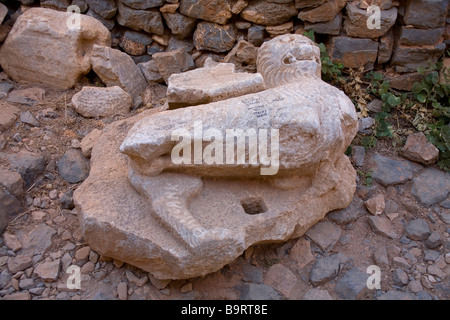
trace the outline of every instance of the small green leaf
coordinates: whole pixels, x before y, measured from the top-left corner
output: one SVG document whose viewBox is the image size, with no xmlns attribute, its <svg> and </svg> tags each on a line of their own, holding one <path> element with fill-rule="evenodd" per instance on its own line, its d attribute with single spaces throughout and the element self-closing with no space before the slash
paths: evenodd
<svg viewBox="0 0 450 320">
<path fill-rule="evenodd" d="M 425 103 L 427 98 L 425 94 L 421 93 L 417 94 L 416 93 L 416 98 L 419 102 L 424 103 Z"/>
</svg>

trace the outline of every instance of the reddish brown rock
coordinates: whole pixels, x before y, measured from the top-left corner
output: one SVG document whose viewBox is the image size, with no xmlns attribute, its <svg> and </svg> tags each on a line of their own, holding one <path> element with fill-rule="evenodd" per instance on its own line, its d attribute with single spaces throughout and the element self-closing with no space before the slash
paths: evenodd
<svg viewBox="0 0 450 320">
<path fill-rule="evenodd" d="M 180 13 L 186 16 L 190 17 L 204 20 L 220 24 L 226 24 L 232 16 L 232 11 L 233 1 L 227 0 L 181 0 L 181 5 L 179 9 Z"/>
<path fill-rule="evenodd" d="M 328 51 L 333 62 L 342 63 L 345 67 L 357 69 L 363 66 L 366 69 L 372 69 L 377 58 L 378 52 L 378 43 L 369 39 L 362 39 L 340 36 L 334 37 L 328 45 Z"/>
<path fill-rule="evenodd" d="M 297 15 L 298 12 L 295 8 L 293 3 L 281 3 L 273 1 L 252 1 L 241 13 L 241 17 L 246 20 L 253 22 L 253 23 L 268 26 L 280 25 L 286 22 L 291 18 Z"/>
<path fill-rule="evenodd" d="M 237 30 L 234 24 L 224 25 L 224 26 L 209 22 L 200 22 L 197 26 L 197 28 L 194 34 L 194 44 L 197 50 L 206 50 L 215 52 L 219 53 L 228 51 L 232 49 L 236 41 L 237 35 Z"/>
<path fill-rule="evenodd" d="M 318 7 L 311 9 L 305 10 L 301 10 L 299 14 L 298 13 L 298 18 L 304 21 L 315 23 L 318 22 L 332 21 L 339 12 L 346 6 L 347 0 L 328 0 Z"/>
<path fill-rule="evenodd" d="M 439 156 L 439 150 L 432 144 L 428 141 L 426 137 L 422 132 L 417 132 L 419 133 L 410 134 L 407 139 L 405 146 L 401 150 L 401 155 L 407 159 L 418 162 L 423 164 L 428 165 L 432 164 L 436 162 Z"/>
</svg>

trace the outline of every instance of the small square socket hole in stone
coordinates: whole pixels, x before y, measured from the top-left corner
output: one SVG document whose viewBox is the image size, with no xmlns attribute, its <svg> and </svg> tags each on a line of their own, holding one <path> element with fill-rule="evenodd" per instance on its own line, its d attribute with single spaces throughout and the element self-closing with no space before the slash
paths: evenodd
<svg viewBox="0 0 450 320">
<path fill-rule="evenodd" d="M 241 204 L 245 212 L 246 213 L 250 215 L 254 215 L 266 212 L 267 211 L 267 207 L 264 202 L 262 198 L 246 198 L 248 199 L 241 200 Z"/>
</svg>

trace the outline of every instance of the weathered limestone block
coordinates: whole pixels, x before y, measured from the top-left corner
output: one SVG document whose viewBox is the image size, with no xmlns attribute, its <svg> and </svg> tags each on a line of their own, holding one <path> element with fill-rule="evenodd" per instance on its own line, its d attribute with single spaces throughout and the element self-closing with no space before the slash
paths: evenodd
<svg viewBox="0 0 450 320">
<path fill-rule="evenodd" d="M 179 74 L 173 75 L 170 79 L 167 95 L 169 106 L 171 108 L 175 108 L 198 105 L 240 96 L 247 94 L 254 93 L 264 90 L 264 82 L 261 74 L 235 73 L 235 65 L 230 63 L 222 63 L 212 67 L 206 67 Z"/>
<path fill-rule="evenodd" d="M 71 17 L 71 13 L 61 12 L 50 9 L 40 8 L 32 8 L 19 16 L 3 45 L 0 50 L 0 64 L 7 74 L 16 81 L 20 81 L 45 84 L 60 89 L 67 89 L 73 87 L 81 75 L 87 74 L 91 68 L 90 60 L 94 44 L 105 46 L 110 46 L 111 39 L 109 31 L 97 20 L 84 14 L 80 16 L 80 30 L 70 30 L 67 25 L 67 21 Z"/>
<path fill-rule="evenodd" d="M 295 16 L 298 12 L 294 7 L 293 3 L 278 3 L 274 1 L 266 1 L 254 1 L 250 2 L 248 6 L 241 12 L 241 17 L 246 20 L 250 21 L 256 24 L 273 26 L 282 24 L 286 22 L 291 18 Z"/>
<path fill-rule="evenodd" d="M 116 49 L 94 45 L 93 51 L 91 59 L 92 63 L 92 67 L 94 71 L 107 86 L 119 86 L 131 95 L 135 105 L 147 87 L 147 83 L 138 66 L 134 62 L 132 58 L 126 54 Z"/>
<path fill-rule="evenodd" d="M 133 105 L 133 101 L 129 93 L 128 93 L 118 86 L 114 86 L 105 88 L 97 87 L 83 87 L 81 91 L 76 94 L 72 97 L 72 104 L 77 112 L 81 114 L 82 116 L 90 118 L 106 117 L 121 114 L 127 114 Z"/>
<path fill-rule="evenodd" d="M 344 152 L 357 132 L 357 119 L 354 105 L 344 93 L 321 80 L 320 49 L 306 37 L 291 34 L 280 36 L 263 44 L 258 53 L 257 67 L 265 82 L 267 90 L 198 106 L 160 112 L 153 110 L 107 127 L 92 151 L 92 167 L 89 178 L 75 191 L 74 198 L 82 226 L 84 238 L 95 251 L 142 268 L 160 279 L 182 279 L 204 275 L 218 270 L 238 257 L 250 246 L 259 243 L 283 241 L 300 236 L 332 210 L 346 207 L 354 197 L 356 173 Z M 260 153 L 259 162 L 250 161 L 251 145 L 240 153 L 246 155 L 244 163 L 230 156 L 224 165 L 218 153 L 227 143 L 219 137 L 225 137 L 227 129 L 252 130 L 271 130 L 271 156 L 274 162 L 267 163 L 267 157 Z M 171 139 L 174 130 L 185 128 L 189 133 L 197 149 L 206 155 L 211 148 L 207 135 L 199 126 L 199 121 L 204 129 L 214 129 L 216 162 L 204 162 L 195 160 L 196 164 L 172 162 L 170 155 L 177 143 Z"/>
</svg>

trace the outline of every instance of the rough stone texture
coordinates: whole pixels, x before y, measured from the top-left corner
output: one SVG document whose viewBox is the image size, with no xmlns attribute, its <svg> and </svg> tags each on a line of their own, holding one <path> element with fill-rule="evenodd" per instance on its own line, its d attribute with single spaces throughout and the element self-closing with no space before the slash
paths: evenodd
<svg viewBox="0 0 450 320">
<path fill-rule="evenodd" d="M 442 243 L 442 240 L 438 232 L 432 232 L 430 236 L 428 238 L 425 243 L 426 247 L 432 249 L 438 248 Z"/>
<path fill-rule="evenodd" d="M 179 279 L 195 277 L 216 271 L 237 258 L 252 244 L 266 242 L 278 242 L 301 236 L 329 211 L 345 207 L 351 202 L 355 188 L 355 172 L 344 152 L 357 132 L 357 120 L 354 105 L 342 92 L 320 80 L 319 50 L 308 38 L 298 35 L 288 35 L 275 38 L 261 47 L 258 58 L 258 70 L 265 80 L 268 89 L 261 92 L 199 106 L 155 113 L 156 109 L 106 127 L 92 153 L 92 168 L 90 176 L 73 194 L 80 217 L 84 238 L 96 252 L 131 264 L 150 272 L 158 279 Z M 261 178 L 261 166 L 235 165 L 174 165 L 170 158 L 164 156 L 176 144 L 170 139 L 174 128 L 191 128 L 193 122 L 201 120 L 204 125 L 222 130 L 229 128 L 257 128 L 280 127 L 280 168 L 275 176 Z M 145 167 L 153 163 L 157 165 L 155 169 Z M 219 178 L 238 176 L 237 180 Z M 293 136 L 297 137 L 295 145 L 291 143 Z M 242 174 L 253 179 L 242 180 Z M 142 169 L 150 173 L 144 176 Z M 322 100 L 327 95 L 327 104 Z"/>
<path fill-rule="evenodd" d="M 91 58 L 93 70 L 107 86 L 119 86 L 130 94 L 135 104 L 146 89 L 147 83 L 138 66 L 134 62 L 130 56 L 118 50 L 100 46 L 94 45 L 92 56 Z"/>
<path fill-rule="evenodd" d="M 220 53 L 221 52 L 225 52 L 232 49 L 236 41 L 237 35 L 237 29 L 233 24 L 225 25 L 224 26 L 209 22 L 201 22 L 197 25 L 197 29 L 194 33 L 194 44 L 197 50 L 207 50 Z"/>
<path fill-rule="evenodd" d="M 443 35 L 445 28 L 429 29 L 424 29 L 408 28 L 404 26 L 400 27 L 398 42 L 399 45 L 416 46 L 435 45 Z"/>
<path fill-rule="evenodd" d="M 339 36 L 332 39 L 328 47 L 328 51 L 333 62 L 342 63 L 345 67 L 357 69 L 362 66 L 366 69 L 371 69 L 376 61 L 378 52 L 378 43 L 369 39 L 362 39 Z"/>
<path fill-rule="evenodd" d="M 181 4 L 179 9 L 181 14 L 190 17 L 208 21 L 219 24 L 226 24 L 232 16 L 231 10 L 233 5 L 233 1 L 227 0 L 181 0 Z"/>
<path fill-rule="evenodd" d="M 389 81 L 391 88 L 397 89 L 398 90 L 411 91 L 414 83 L 416 82 L 420 82 L 422 80 L 423 76 L 416 72 L 412 72 L 414 73 L 405 73 L 401 74 L 395 73 L 390 73 L 385 75 L 385 80 Z"/>
<path fill-rule="evenodd" d="M 259 74 L 239 73 L 235 72 L 235 65 L 222 63 L 212 67 L 206 67 L 179 74 L 173 75 L 170 80 L 167 92 L 167 97 L 170 108 L 173 108 L 203 104 L 258 92 L 264 90 L 264 82 L 262 76 Z"/>
<path fill-rule="evenodd" d="M 419 133 L 410 134 L 407 139 L 405 146 L 401 150 L 401 155 L 406 158 L 410 160 L 415 161 L 427 165 L 433 164 L 437 161 L 439 154 L 439 150 L 432 144 L 428 141 L 426 137 L 422 132 L 417 132 Z"/>
<path fill-rule="evenodd" d="M 270 286 L 262 284 L 258 284 L 250 283 L 242 288 L 241 291 L 240 300 L 278 300 L 282 299 L 282 295 Z"/>
<path fill-rule="evenodd" d="M 21 122 L 32 126 L 39 127 L 40 125 L 40 123 L 34 117 L 30 111 L 26 111 L 26 112 L 21 113 L 20 117 L 19 117 Z"/>
<path fill-rule="evenodd" d="M 411 194 L 415 197 L 424 205 L 428 207 L 440 202 L 446 199 L 449 194 L 450 190 L 450 174 L 439 170 L 434 168 L 429 168 L 422 171 L 418 176 L 413 179 L 413 185 L 411 190 Z"/>
<path fill-rule="evenodd" d="M 86 13 L 86 15 L 94 18 L 101 22 L 110 32 L 114 27 L 116 25 L 115 20 L 111 19 L 105 19 L 90 9 Z"/>
<path fill-rule="evenodd" d="M 412 47 L 403 45 L 396 46 L 395 51 L 391 59 L 391 65 L 394 65 L 396 67 L 396 71 L 401 73 L 408 72 L 415 72 L 419 66 L 428 67 L 429 61 L 434 64 L 440 58 L 446 48 L 445 44 L 441 43 L 434 46 L 422 46 L 424 47 L 416 46 Z"/>
<path fill-rule="evenodd" d="M 361 272 L 357 268 L 353 268 L 346 273 L 343 277 L 338 280 L 334 290 L 337 295 L 341 298 L 347 300 L 356 300 L 361 299 L 369 295 L 371 291 L 368 288 L 366 284 L 368 278 L 368 274 Z"/>
<path fill-rule="evenodd" d="M 17 89 L 10 92 L 6 100 L 8 102 L 17 103 L 15 104 L 20 104 L 33 107 L 38 103 L 42 102 L 45 94 L 45 90 L 41 88 L 33 87 L 31 88 L 23 89 L 19 90 Z"/>
<path fill-rule="evenodd" d="M 383 194 L 379 194 L 373 197 L 372 197 L 365 202 L 366 207 L 371 214 L 375 215 L 379 215 L 383 213 L 385 209 L 385 199 Z"/>
<path fill-rule="evenodd" d="M 268 26 L 267 25 L 266 30 L 272 39 L 273 38 L 277 36 L 285 34 L 290 33 L 293 31 L 294 27 L 294 25 L 292 21 L 290 21 L 283 24 L 274 26 Z"/>
<path fill-rule="evenodd" d="M 58 278 L 61 260 L 59 259 L 54 260 L 56 261 L 48 262 L 44 262 L 40 264 L 35 267 L 33 272 L 35 275 L 43 280 L 48 281 L 56 281 Z"/>
<path fill-rule="evenodd" d="M 66 151 L 57 164 L 59 173 L 64 180 L 71 183 L 77 183 L 85 180 L 89 174 L 89 162 L 83 155 L 80 150 L 76 149 L 70 149 Z"/>
<path fill-rule="evenodd" d="M 228 63 L 233 63 L 236 67 L 238 71 L 247 71 L 252 73 L 256 72 L 256 63 L 258 48 L 251 43 L 244 40 L 240 40 L 232 50 L 228 54 L 222 61 Z"/>
<path fill-rule="evenodd" d="M 311 252 L 310 247 L 310 241 L 302 238 L 300 238 L 291 249 L 289 255 L 290 258 L 297 262 L 298 267 L 301 269 L 311 262 L 315 259 Z"/>
<path fill-rule="evenodd" d="M 347 3 L 346 8 L 346 12 L 347 14 L 344 23 L 344 30 L 346 35 L 350 37 L 365 38 L 377 38 L 384 35 L 395 23 L 397 19 L 397 9 L 398 8 L 394 7 L 388 10 L 380 10 L 380 28 L 375 28 L 371 29 L 367 27 L 369 17 L 373 14 L 365 9 L 358 8 L 356 3 Z"/>
<path fill-rule="evenodd" d="M 118 2 L 118 10 L 117 21 L 120 25 L 128 27 L 136 31 L 142 30 L 148 33 L 153 33 L 159 35 L 164 35 L 164 26 L 161 14 L 158 10 L 154 9 L 147 10 L 143 10 L 133 9 L 125 5 L 121 2 Z"/>
<path fill-rule="evenodd" d="M 76 111 L 83 116 L 89 118 L 109 117 L 114 115 L 127 114 L 133 105 L 133 101 L 129 93 L 128 93 L 118 86 L 114 86 L 105 88 L 99 87 L 88 87 L 86 86 L 72 97 L 72 104 Z"/>
<path fill-rule="evenodd" d="M 181 48 L 176 50 L 168 52 L 155 53 L 153 56 L 153 60 L 160 74 L 166 83 L 169 83 L 169 77 L 173 74 L 178 74 L 195 68 L 195 65 L 191 55 L 186 52 L 185 48 Z"/>
<path fill-rule="evenodd" d="M 359 197 L 355 196 L 350 204 L 347 208 L 342 209 L 333 211 L 328 213 L 327 217 L 334 222 L 340 225 L 346 225 L 356 220 L 361 216 L 367 214 L 367 211 L 362 200 Z"/>
<path fill-rule="evenodd" d="M 152 37 L 146 33 L 129 30 L 124 32 L 121 38 L 120 44 L 119 44 L 122 49 L 127 53 L 131 55 L 137 56 L 145 54 L 147 49 L 147 46 L 151 44 L 153 41 Z"/>
<path fill-rule="evenodd" d="M 135 9 L 148 9 L 158 7 L 163 5 L 165 1 L 163 0 L 118 0 L 118 2 L 120 2 L 129 7 Z"/>
<path fill-rule="evenodd" d="M 265 28 L 262 26 L 253 25 L 253 26 L 249 28 L 248 33 L 248 42 L 252 43 L 253 45 L 258 47 L 261 46 L 264 41 L 265 32 Z"/>
<path fill-rule="evenodd" d="M 85 0 L 89 7 L 91 9 L 103 18 L 105 19 L 109 19 L 114 17 L 115 16 L 117 12 L 117 8 L 116 4 L 114 0 Z"/>
<path fill-rule="evenodd" d="M 293 4 L 294 3 L 277 3 L 274 1 L 263 1 L 254 1 L 250 2 L 248 6 L 241 12 L 241 17 L 246 20 L 250 21 L 256 24 L 271 26 L 283 24 L 298 13 Z"/>
<path fill-rule="evenodd" d="M 14 196 L 18 197 L 20 198 L 23 194 L 24 190 L 24 186 L 25 184 L 20 174 L 19 173 L 10 171 L 4 168 L 0 167 L 0 186 L 1 186 L 5 187 L 8 192 Z"/>
<path fill-rule="evenodd" d="M 414 300 L 414 296 L 410 295 L 412 294 L 394 290 L 390 290 L 376 298 L 378 299 L 376 300 Z"/>
<path fill-rule="evenodd" d="M 302 298 L 302 300 L 334 300 L 328 292 L 328 291 L 314 288 L 307 291 Z"/>
<path fill-rule="evenodd" d="M 149 83 L 159 83 L 164 82 L 164 80 L 159 72 L 158 68 L 154 60 L 150 60 L 150 61 L 138 64 L 139 68 L 140 68 L 142 73 L 146 79 Z"/>
<path fill-rule="evenodd" d="M 339 239 L 341 235 L 341 229 L 333 223 L 326 221 L 324 221 L 317 224 L 307 231 L 306 234 L 321 250 L 326 251 L 333 248 L 333 247 Z"/>
<path fill-rule="evenodd" d="M 387 218 L 379 216 L 370 216 L 372 217 L 368 217 L 368 222 L 373 232 L 374 232 L 380 235 L 393 239 L 397 239 L 399 237 L 398 236 L 393 229 L 391 223 Z"/>
<path fill-rule="evenodd" d="M 347 0 L 326 0 L 326 2 L 315 8 L 306 10 L 301 10 L 299 14 L 298 13 L 298 18 L 304 21 L 315 23 L 315 22 L 319 22 L 332 21 L 339 12 L 346 6 Z"/>
<path fill-rule="evenodd" d="M 387 252 L 387 251 L 385 246 L 380 246 L 374 251 L 373 256 L 374 261 L 376 265 L 378 265 L 381 269 L 388 270 L 390 266 L 389 258 Z"/>
<path fill-rule="evenodd" d="M 447 7 L 447 1 L 438 1 L 416 0 L 407 0 L 406 3 L 405 13 L 403 19 L 404 24 L 408 25 L 412 25 L 417 28 L 426 29 L 431 29 L 440 27 L 444 26 L 446 17 Z"/>
<path fill-rule="evenodd" d="M 21 236 L 23 249 L 21 251 L 32 254 L 43 254 L 51 246 L 52 242 L 52 237 L 56 234 L 56 230 L 51 227 L 44 224 L 39 224 L 27 233 Z"/>
<path fill-rule="evenodd" d="M 0 50 L 0 64 L 7 74 L 16 81 L 40 83 L 61 89 L 67 89 L 73 87 L 81 75 L 87 74 L 91 68 L 90 58 L 94 44 L 106 46 L 110 45 L 111 38 L 108 30 L 97 20 L 88 16 L 80 15 L 81 29 L 75 32 L 68 29 L 66 21 L 70 18 L 71 13 L 61 12 L 43 8 L 32 8 L 19 16 L 3 45 Z"/>
<path fill-rule="evenodd" d="M 70 5 L 69 0 L 41 0 L 40 3 L 41 7 L 46 8 L 48 8 L 61 11 L 66 11 L 68 6 Z"/>
<path fill-rule="evenodd" d="M 307 31 L 312 30 L 316 33 L 322 34 L 339 35 L 342 24 L 342 17 L 343 19 L 342 13 L 338 13 L 334 18 L 333 20 L 325 22 L 321 22 L 315 23 L 305 22 L 305 30 Z"/>
<path fill-rule="evenodd" d="M 7 247 L 15 252 L 20 250 L 22 247 L 22 245 L 19 239 L 13 234 L 6 232 L 3 235 L 3 239 Z"/>
<path fill-rule="evenodd" d="M 406 225 L 405 232 L 407 237 L 413 240 L 418 240 L 420 241 L 425 240 L 429 237 L 431 233 L 428 225 L 425 220 L 421 219 L 414 219 L 416 220 L 412 220 Z"/>
<path fill-rule="evenodd" d="M 28 268 L 32 265 L 32 260 L 30 256 L 28 255 L 17 255 L 17 256 L 9 258 L 8 261 L 8 268 L 11 273 L 14 274 L 20 271 L 24 270 Z"/>
<path fill-rule="evenodd" d="M 173 35 L 180 39 L 184 39 L 192 34 L 196 26 L 196 19 L 177 13 L 163 13 L 164 20 L 165 20 L 168 27 L 171 31 Z"/>
<path fill-rule="evenodd" d="M 325 283 L 335 278 L 348 260 L 348 257 L 341 253 L 336 254 L 319 259 L 313 267 L 311 271 L 310 281 L 313 286 L 317 286 L 321 284 Z"/>
<path fill-rule="evenodd" d="M 391 28 L 387 33 L 383 35 L 380 39 L 378 54 L 378 63 L 382 64 L 388 62 L 390 59 L 392 55 L 394 47 L 394 44 L 395 40 L 393 32 Z"/>
<path fill-rule="evenodd" d="M 408 283 L 408 275 L 406 272 L 399 268 L 397 268 L 393 271 L 392 276 L 392 278 L 394 285 L 401 287 L 407 285 Z"/>
<path fill-rule="evenodd" d="M 297 283 L 297 279 L 295 275 L 285 266 L 281 264 L 275 264 L 269 268 L 265 277 L 265 284 L 272 286 L 275 289 L 283 294 L 283 295 L 288 296 L 291 291 Z"/>
<path fill-rule="evenodd" d="M 90 158 L 91 156 L 92 150 L 95 144 L 98 140 L 100 137 L 102 133 L 102 131 L 98 129 L 94 129 L 87 135 L 81 140 L 80 146 L 83 154 L 86 158 Z"/>
<path fill-rule="evenodd" d="M 2 3 L 0 3 L 0 25 L 1 25 L 8 12 L 8 8 Z"/>
<path fill-rule="evenodd" d="M 12 154 L 0 153 L 0 158 L 6 159 L 10 164 L 10 169 L 17 171 L 21 175 L 27 186 L 31 184 L 45 169 L 45 161 L 44 157 L 38 154 L 27 151 L 22 150 L 17 153 Z"/>
<path fill-rule="evenodd" d="M 8 103 L 4 102 L 0 102 L 0 132 L 3 131 L 7 130 L 12 127 L 15 122 L 16 122 L 17 118 L 20 113 L 20 109 Z"/>
<path fill-rule="evenodd" d="M 365 155 L 365 148 L 362 146 L 353 146 L 352 148 L 352 152 L 351 159 L 354 164 L 358 167 L 362 167 L 364 165 Z"/>
<path fill-rule="evenodd" d="M 414 173 L 420 170 L 422 166 L 420 166 L 408 161 L 401 161 L 388 158 L 377 154 L 372 157 L 372 159 L 375 163 L 376 167 L 372 175 L 376 182 L 381 184 L 386 187 L 390 185 L 400 184 L 404 183 L 412 178 Z"/>
</svg>

